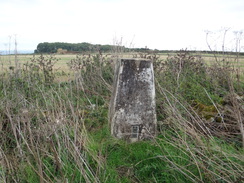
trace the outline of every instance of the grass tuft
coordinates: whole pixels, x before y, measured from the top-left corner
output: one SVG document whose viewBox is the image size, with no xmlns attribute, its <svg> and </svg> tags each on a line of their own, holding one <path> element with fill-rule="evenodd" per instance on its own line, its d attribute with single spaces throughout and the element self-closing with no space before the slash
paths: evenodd
<svg viewBox="0 0 244 183">
<path fill-rule="evenodd" d="M 55 71 L 56 64 L 60 61 L 54 56 L 46 56 L 42 55 L 33 58 L 18 71 L 18 76 L 13 69 L 0 72 L 0 182 L 99 182 L 206 182 L 244 182 L 244 154 L 243 150 L 244 138 L 243 123 L 244 87 L 243 76 L 237 76 L 231 66 L 225 64 L 219 65 L 209 64 L 203 59 L 183 51 L 164 59 L 154 55 L 143 54 L 133 55 L 135 57 L 146 57 L 154 60 L 158 128 L 158 136 L 150 141 L 143 141 L 129 144 L 123 141 L 115 139 L 110 135 L 110 128 L 108 122 L 108 111 L 113 79 L 113 60 L 112 55 L 95 54 L 79 55 L 69 60 L 68 71 Z"/>
</svg>

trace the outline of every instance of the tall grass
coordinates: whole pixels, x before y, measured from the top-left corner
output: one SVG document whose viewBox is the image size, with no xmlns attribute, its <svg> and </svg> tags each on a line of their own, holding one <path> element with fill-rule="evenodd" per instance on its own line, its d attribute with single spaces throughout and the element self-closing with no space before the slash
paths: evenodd
<svg viewBox="0 0 244 183">
<path fill-rule="evenodd" d="M 67 77 L 66 82 L 55 82 L 55 78 L 61 76 L 56 74 L 52 68 L 58 60 L 53 56 L 33 58 L 29 63 L 25 65 L 18 75 L 14 75 L 14 71 L 1 73 L 0 88 L 0 182 L 114 182 L 243 182 L 244 162 L 241 125 L 243 122 L 243 94 L 244 88 L 243 81 L 236 79 L 230 67 L 209 67 L 199 58 L 193 57 L 186 52 L 183 52 L 166 60 L 159 60 L 157 56 L 149 55 L 140 55 L 154 60 L 157 96 L 158 136 L 153 140 L 129 144 L 111 137 L 109 128 L 107 115 L 113 80 L 113 60 L 112 56 L 102 54 L 78 56 L 69 63 L 69 74 L 62 73 Z"/>
</svg>

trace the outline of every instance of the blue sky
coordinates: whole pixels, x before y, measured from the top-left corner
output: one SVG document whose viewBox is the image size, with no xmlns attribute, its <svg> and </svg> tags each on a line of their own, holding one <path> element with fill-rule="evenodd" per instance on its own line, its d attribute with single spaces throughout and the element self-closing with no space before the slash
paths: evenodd
<svg viewBox="0 0 244 183">
<path fill-rule="evenodd" d="M 219 49 L 222 43 L 223 33 L 226 28 L 230 28 L 227 33 L 225 44 L 226 44 L 226 49 L 233 50 L 235 41 L 234 31 L 240 31 L 244 30 L 244 0 L 183 0 L 130 0 L 0 0 L 0 50 L 5 50 L 9 43 L 9 36 L 11 36 L 11 47 L 14 48 L 14 35 L 16 35 L 18 44 L 18 49 L 23 50 L 34 50 L 39 42 L 69 42 L 73 43 L 86 42 L 97 44 L 113 44 L 122 38 L 122 44 L 128 47 L 148 47 L 152 49 L 191 49 L 204 50 L 208 49 L 205 40 L 206 35 L 205 30 L 212 31 L 209 35 L 209 41 L 213 48 Z"/>
</svg>

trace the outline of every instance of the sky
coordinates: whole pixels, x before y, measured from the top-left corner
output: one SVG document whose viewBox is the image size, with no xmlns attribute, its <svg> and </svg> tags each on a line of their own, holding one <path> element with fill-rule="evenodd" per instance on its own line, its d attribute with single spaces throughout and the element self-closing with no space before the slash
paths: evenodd
<svg viewBox="0 0 244 183">
<path fill-rule="evenodd" d="M 225 49 L 233 50 L 236 45 L 236 36 L 239 35 L 240 41 L 243 37 L 244 23 L 244 0 L 0 0 L 0 50 L 14 49 L 14 41 L 16 37 L 18 50 L 35 50 L 39 42 L 62 42 L 77 43 L 86 42 L 94 44 L 120 44 L 127 47 L 134 48 L 142 48 L 146 47 L 151 49 L 168 50 L 177 50 L 181 49 L 196 50 L 209 50 L 206 41 L 206 34 L 208 42 L 212 49 L 222 49 L 223 39 L 225 44 Z M 224 33 L 226 29 L 227 31 L 224 39 Z"/>
</svg>

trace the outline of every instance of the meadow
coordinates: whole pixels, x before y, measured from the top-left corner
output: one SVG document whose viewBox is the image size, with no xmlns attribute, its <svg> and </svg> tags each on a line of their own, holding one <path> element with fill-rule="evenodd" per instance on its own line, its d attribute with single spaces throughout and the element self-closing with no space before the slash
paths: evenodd
<svg viewBox="0 0 244 183">
<path fill-rule="evenodd" d="M 244 182 L 244 125 L 244 57 L 221 55 L 217 57 L 213 55 L 195 55 L 185 51 L 169 55 L 165 54 L 151 55 L 143 53 L 104 54 L 96 53 L 81 55 L 34 55 L 0 56 L 0 164 L 0 182 L 7 182 L 51 183 L 62 182 L 123 183 L 182 182 L 223 183 Z M 151 140 L 131 143 L 113 138 L 110 134 L 110 127 L 108 123 L 108 111 L 113 83 L 113 69 L 114 63 L 118 57 L 133 57 L 150 58 L 154 61 L 158 130 L 157 136 Z M 15 64 L 15 57 L 18 62 L 18 69 Z"/>
<path fill-rule="evenodd" d="M 193 54 L 193 56 L 202 57 L 207 64 L 210 65 L 216 63 L 216 57 L 218 60 L 225 59 L 225 63 L 227 63 L 227 62 L 232 66 L 239 68 L 244 69 L 244 56 L 239 56 L 237 61 L 237 56 L 229 55 L 225 55 L 217 54 L 215 59 L 215 54 L 204 54 L 201 53 L 197 54 Z M 77 55 L 73 54 L 54 54 L 58 61 L 53 68 L 54 70 L 58 71 L 62 71 L 66 72 L 70 70 L 67 64 L 71 59 L 75 59 Z M 2 71 L 4 70 L 8 70 L 11 65 L 14 66 L 15 64 L 15 55 L 0 55 L 0 62 Z M 17 55 L 17 59 L 22 66 L 27 63 L 31 62 L 31 60 L 34 56 L 38 56 L 39 55 L 26 54 L 28 55 L 21 54 L 23 55 Z M 173 56 L 177 53 L 168 53 L 170 54 L 165 53 L 157 54 L 157 56 L 162 60 L 166 60 L 168 56 Z M 131 58 L 137 53 L 124 53 L 123 52 L 122 57 L 126 57 Z M 108 54 L 109 57 L 113 56 L 112 54 Z"/>
</svg>

